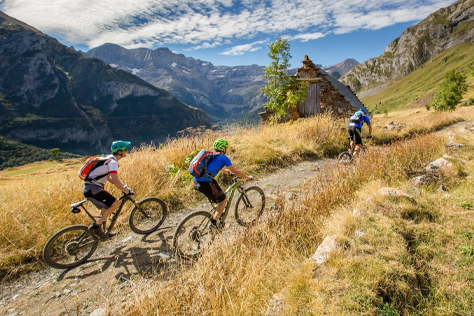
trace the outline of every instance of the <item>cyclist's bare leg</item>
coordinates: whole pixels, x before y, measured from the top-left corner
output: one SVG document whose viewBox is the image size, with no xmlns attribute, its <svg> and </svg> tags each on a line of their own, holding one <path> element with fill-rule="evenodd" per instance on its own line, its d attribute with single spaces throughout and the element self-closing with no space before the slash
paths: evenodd
<svg viewBox="0 0 474 316">
<path fill-rule="evenodd" d="M 358 144 L 356 146 L 355 144 L 354 154 L 353 152 L 353 157 L 359 156 L 358 155 L 360 151 L 361 146 L 362 145 Z"/>
<path fill-rule="evenodd" d="M 227 201 L 227 195 L 224 200 L 217 205 L 215 214 L 213 215 L 213 219 L 218 220 L 222 214 L 226 205 Z"/>
<path fill-rule="evenodd" d="M 100 225 L 107 220 L 107 219 L 113 212 L 117 210 L 121 202 L 118 200 L 116 200 L 109 208 L 105 209 L 101 209 L 101 217 L 96 222 L 97 225 Z"/>
</svg>

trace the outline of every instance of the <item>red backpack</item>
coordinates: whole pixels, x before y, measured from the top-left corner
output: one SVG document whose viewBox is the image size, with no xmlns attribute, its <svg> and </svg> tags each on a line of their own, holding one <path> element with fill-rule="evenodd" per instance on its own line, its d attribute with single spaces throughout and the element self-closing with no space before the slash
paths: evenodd
<svg viewBox="0 0 474 316">
<path fill-rule="evenodd" d="M 91 171 L 107 162 L 107 161 L 111 159 L 107 157 L 91 157 L 87 159 L 86 160 L 80 168 L 78 172 L 79 179 L 86 180 L 88 176 Z"/>
<path fill-rule="evenodd" d="M 208 174 L 207 167 L 208 163 L 215 157 L 221 153 L 217 152 L 209 151 L 204 149 L 197 154 L 191 162 L 188 168 L 188 172 L 194 177 L 201 178 L 205 178 L 212 179 L 212 175 Z"/>
</svg>

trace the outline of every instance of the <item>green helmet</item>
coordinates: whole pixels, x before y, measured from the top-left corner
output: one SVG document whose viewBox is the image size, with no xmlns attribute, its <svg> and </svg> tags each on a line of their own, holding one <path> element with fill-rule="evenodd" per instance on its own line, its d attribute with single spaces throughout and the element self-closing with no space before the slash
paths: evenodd
<svg viewBox="0 0 474 316">
<path fill-rule="evenodd" d="M 219 139 L 215 141 L 213 145 L 213 148 L 217 150 L 222 151 L 229 146 L 229 142 L 224 139 Z"/>
<path fill-rule="evenodd" d="M 117 153 L 118 151 L 122 151 L 126 150 L 130 146 L 131 142 L 119 140 L 118 141 L 114 141 L 111 145 L 111 150 L 113 153 Z"/>
</svg>

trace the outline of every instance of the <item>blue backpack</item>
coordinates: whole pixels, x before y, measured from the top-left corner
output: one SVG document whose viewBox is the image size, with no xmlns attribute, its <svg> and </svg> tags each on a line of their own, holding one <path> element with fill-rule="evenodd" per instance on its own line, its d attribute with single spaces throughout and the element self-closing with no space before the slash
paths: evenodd
<svg viewBox="0 0 474 316">
<path fill-rule="evenodd" d="M 357 111 L 350 119 L 350 123 L 354 123 L 359 124 L 361 120 L 361 119 L 364 115 L 364 112 L 360 111 Z"/>
<path fill-rule="evenodd" d="M 221 153 L 210 151 L 203 149 L 192 159 L 188 168 L 189 173 L 194 177 L 199 178 L 212 179 L 212 175 L 208 173 L 207 168 L 208 163 L 215 157 Z"/>
</svg>

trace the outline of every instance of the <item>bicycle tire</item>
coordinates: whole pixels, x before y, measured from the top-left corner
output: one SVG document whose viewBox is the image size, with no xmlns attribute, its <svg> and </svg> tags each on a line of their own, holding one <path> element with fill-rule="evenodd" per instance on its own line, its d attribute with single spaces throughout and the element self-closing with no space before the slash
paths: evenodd
<svg viewBox="0 0 474 316">
<path fill-rule="evenodd" d="M 195 259 L 201 255 L 202 250 L 210 245 L 215 238 L 208 227 L 208 223 L 210 223 L 211 213 L 204 211 L 198 211 L 188 215 L 178 224 L 173 237 L 173 247 L 175 255 L 181 258 L 190 259 Z"/>
<path fill-rule="evenodd" d="M 99 242 L 97 238 L 89 231 L 87 226 L 81 225 L 74 225 L 65 228 L 59 231 L 50 238 L 43 249 L 43 257 L 46 263 L 53 268 L 62 269 L 66 269 L 75 267 L 85 262 L 95 251 Z M 80 251 L 84 246 L 89 246 L 84 251 Z"/>
<path fill-rule="evenodd" d="M 138 234 L 143 234 L 143 235 L 151 233 L 157 230 L 163 223 L 167 215 L 167 207 L 166 203 L 162 200 L 158 198 L 154 197 L 150 197 L 142 200 L 138 202 L 141 208 L 134 207 L 131 212 L 129 216 L 129 225 L 132 231 Z"/>
<path fill-rule="evenodd" d="M 338 157 L 338 160 L 342 162 L 351 162 L 353 157 L 352 156 L 350 152 L 348 151 L 344 151 L 346 152 L 342 152 Z"/>
<path fill-rule="evenodd" d="M 258 187 L 254 186 L 248 188 L 244 190 L 245 194 L 243 193 L 241 194 L 236 202 L 234 215 L 236 220 L 239 225 L 247 227 L 253 225 L 260 217 L 263 213 L 265 206 L 265 195 L 262 189 Z"/>
</svg>

